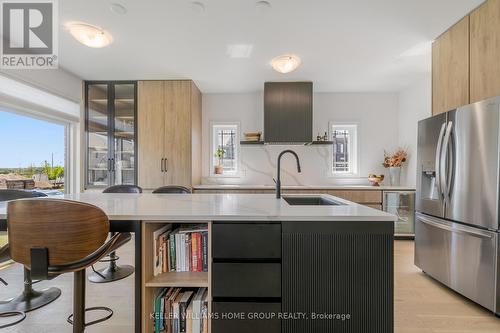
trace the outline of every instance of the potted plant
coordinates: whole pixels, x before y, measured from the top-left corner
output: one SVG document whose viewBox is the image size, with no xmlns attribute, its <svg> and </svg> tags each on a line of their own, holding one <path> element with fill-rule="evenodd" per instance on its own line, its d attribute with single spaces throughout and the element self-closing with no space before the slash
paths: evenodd
<svg viewBox="0 0 500 333">
<path fill-rule="evenodd" d="M 388 153 L 384 150 L 384 159 L 383 166 L 389 169 L 389 177 L 391 186 L 400 186 L 400 180 L 401 168 L 406 161 L 408 156 L 408 154 L 406 150 L 400 147 L 396 152 L 392 153 Z"/>
<path fill-rule="evenodd" d="M 217 174 L 223 174 L 223 167 L 222 162 L 223 164 L 223 158 L 225 154 L 225 150 L 221 148 L 219 148 L 215 151 L 214 156 L 219 159 L 218 160 L 219 164 L 215 166 L 214 167 L 214 173 Z"/>
</svg>

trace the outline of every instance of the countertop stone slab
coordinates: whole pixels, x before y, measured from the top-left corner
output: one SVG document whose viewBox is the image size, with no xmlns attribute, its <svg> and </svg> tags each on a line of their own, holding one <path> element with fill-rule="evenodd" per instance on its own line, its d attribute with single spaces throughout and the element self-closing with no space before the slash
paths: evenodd
<svg viewBox="0 0 500 333">
<path fill-rule="evenodd" d="M 396 221 L 396 216 L 371 208 L 328 195 L 321 196 L 345 204 L 334 206 L 291 206 L 282 199 L 276 199 L 274 194 L 152 194 L 148 193 L 138 194 L 120 194 L 82 193 L 78 194 L 61 196 L 61 198 L 88 203 L 101 208 L 108 216 L 110 220 L 185 221 L 333 221 Z M 0 202 L 0 219 L 6 220 L 6 202 Z"/>
</svg>

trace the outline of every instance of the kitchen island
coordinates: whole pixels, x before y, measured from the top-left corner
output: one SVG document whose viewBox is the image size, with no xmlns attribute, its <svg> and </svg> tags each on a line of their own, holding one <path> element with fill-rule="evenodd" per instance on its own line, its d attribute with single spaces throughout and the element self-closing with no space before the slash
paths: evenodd
<svg viewBox="0 0 500 333">
<path fill-rule="evenodd" d="M 271 194 L 195 194 L 191 195 L 159 194 L 85 194 L 65 195 L 64 198 L 97 205 L 109 216 L 112 231 L 131 231 L 136 233 L 136 332 L 151 332 L 153 323 L 151 318 L 153 298 L 162 287 L 208 287 L 209 307 L 212 314 L 269 312 L 277 315 L 270 318 L 253 320 L 229 319 L 214 315 L 211 319 L 209 327 L 213 333 L 239 332 L 285 333 L 320 332 L 358 332 L 385 333 L 393 331 L 393 240 L 395 216 L 364 206 L 327 195 L 320 196 L 333 205 L 290 205 L 283 199 L 277 199 Z M 169 272 L 153 276 L 153 232 L 167 225 L 194 224 L 206 224 L 208 232 L 208 272 Z M 6 220 L 5 203 L 0 203 L 0 220 Z"/>
</svg>

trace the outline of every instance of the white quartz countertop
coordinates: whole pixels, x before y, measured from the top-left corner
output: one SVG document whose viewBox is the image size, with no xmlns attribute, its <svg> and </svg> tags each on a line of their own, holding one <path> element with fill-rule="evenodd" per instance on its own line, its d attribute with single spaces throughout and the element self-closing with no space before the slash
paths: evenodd
<svg viewBox="0 0 500 333">
<path fill-rule="evenodd" d="M 282 199 L 276 199 L 273 194 L 125 194 L 82 193 L 78 194 L 61 196 L 63 198 L 91 204 L 101 208 L 108 216 L 109 220 L 190 221 L 396 221 L 396 217 L 390 214 L 328 195 L 321 196 L 345 204 L 334 206 L 291 206 Z M 6 219 L 6 202 L 0 202 L 0 219 Z"/>
<path fill-rule="evenodd" d="M 395 191 L 415 191 L 415 188 L 408 186 L 381 186 L 359 185 L 281 185 L 282 191 L 287 189 L 292 190 L 362 190 Z M 275 190 L 275 185 L 246 185 L 212 184 L 205 184 L 203 185 L 194 185 L 192 189 L 199 190 L 238 190 Z"/>
</svg>

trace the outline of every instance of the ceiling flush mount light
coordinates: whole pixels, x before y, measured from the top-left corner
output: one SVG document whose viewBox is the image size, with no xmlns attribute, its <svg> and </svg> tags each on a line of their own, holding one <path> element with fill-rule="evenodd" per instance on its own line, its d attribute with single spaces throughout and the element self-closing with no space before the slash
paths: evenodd
<svg viewBox="0 0 500 333">
<path fill-rule="evenodd" d="M 100 28 L 86 23 L 76 22 L 70 22 L 65 25 L 73 37 L 82 44 L 92 48 L 100 48 L 105 47 L 112 43 L 112 37 L 109 33 L 104 30 Z"/>
<path fill-rule="evenodd" d="M 192 2 L 191 3 L 191 7 L 193 11 L 197 13 L 201 13 L 205 12 L 205 6 L 202 2 L 196 1 Z"/>
<path fill-rule="evenodd" d="M 232 44 L 227 46 L 227 55 L 231 58 L 249 58 L 251 54 L 253 47 L 253 45 L 249 44 Z"/>
<path fill-rule="evenodd" d="M 279 72 L 284 74 L 289 73 L 295 70 L 300 66 L 301 62 L 300 58 L 298 56 L 289 54 L 287 55 L 282 55 L 272 59 L 271 64 L 273 68 L 274 69 Z"/>
<path fill-rule="evenodd" d="M 121 4 L 117 3 L 112 3 L 110 6 L 110 10 L 116 14 L 121 15 L 125 15 L 127 12 L 127 10 L 125 6 Z"/>
<path fill-rule="evenodd" d="M 257 1 L 255 4 L 257 11 L 262 12 L 262 13 L 267 11 L 271 9 L 272 6 L 270 2 L 268 1 Z"/>
</svg>

